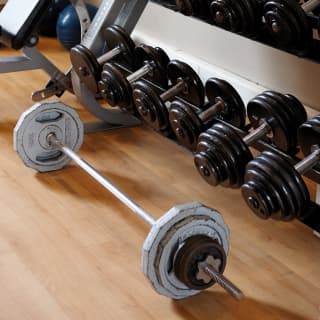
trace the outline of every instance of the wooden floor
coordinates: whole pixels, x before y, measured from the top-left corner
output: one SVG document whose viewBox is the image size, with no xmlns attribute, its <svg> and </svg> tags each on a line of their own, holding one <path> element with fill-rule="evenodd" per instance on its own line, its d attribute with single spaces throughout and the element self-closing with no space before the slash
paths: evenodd
<svg viewBox="0 0 320 320">
<path fill-rule="evenodd" d="M 69 165 L 65 170 L 46 174 L 38 174 L 24 166 L 12 148 L 12 132 L 19 115 L 31 105 L 30 92 L 43 87 L 48 79 L 42 71 L 0 75 L 1 101 L 0 140 L 0 320 L 36 320 L 153 319 L 246 319 L 296 319 L 320 319 L 320 240 L 314 237 L 309 229 L 297 222 L 287 224 L 260 220 L 251 213 L 242 200 L 239 191 L 212 188 L 202 181 L 194 169 L 192 155 L 183 149 L 144 127 L 87 135 L 80 154 L 105 174 L 157 218 L 175 204 L 196 200 L 220 210 L 231 230 L 231 249 L 226 274 L 246 293 L 246 300 L 237 302 L 216 287 L 185 301 L 172 301 L 155 294 L 140 271 L 140 252 L 149 227 L 135 217 L 106 191 L 74 165 Z M 66 71 L 68 66 L 68 57 L 54 41 L 41 41 L 40 48 L 56 63 Z M 91 118 L 70 94 L 66 94 L 62 100 L 76 108 L 84 120 Z M 8 53 L 2 48 L 2 55 Z"/>
</svg>

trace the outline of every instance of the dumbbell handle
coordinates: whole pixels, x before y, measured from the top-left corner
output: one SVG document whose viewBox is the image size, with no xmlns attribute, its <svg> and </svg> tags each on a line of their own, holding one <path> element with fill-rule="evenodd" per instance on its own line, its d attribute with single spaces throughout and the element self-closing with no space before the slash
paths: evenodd
<svg viewBox="0 0 320 320">
<path fill-rule="evenodd" d="M 208 108 L 202 112 L 199 113 L 198 116 L 201 120 L 204 124 L 205 123 L 209 120 L 210 120 L 225 108 L 226 105 L 224 101 L 219 97 L 216 99 L 216 103 Z"/>
<path fill-rule="evenodd" d="M 116 186 L 106 178 L 102 175 L 94 168 L 78 155 L 68 147 L 58 140 L 54 134 L 49 134 L 47 138 L 49 145 L 54 146 L 70 158 L 89 175 L 94 179 L 117 198 L 135 214 L 146 222 L 151 226 L 155 225 L 156 221 L 148 212 L 143 209 Z M 221 274 L 215 270 L 208 263 L 203 267 L 203 271 L 205 272 L 222 287 L 230 294 L 237 299 L 240 300 L 243 296 L 242 292 L 233 284 L 228 280 Z"/>
<path fill-rule="evenodd" d="M 301 161 L 294 166 L 297 172 L 298 172 L 301 174 L 303 174 L 311 170 L 320 160 L 320 147 L 317 147 L 312 153 L 307 156 Z"/>
<path fill-rule="evenodd" d="M 263 120 L 260 126 L 252 131 L 247 135 L 243 138 L 244 143 L 249 146 L 253 143 L 266 135 L 271 132 L 272 132 L 272 128 L 271 127 L 267 121 Z"/>
<path fill-rule="evenodd" d="M 150 62 L 147 62 L 145 65 L 138 70 L 131 74 L 127 77 L 127 81 L 131 84 L 142 78 L 142 77 L 146 75 L 154 70 L 154 63 Z"/>
<path fill-rule="evenodd" d="M 173 86 L 166 91 L 161 94 L 160 97 L 161 100 L 167 102 L 165 101 L 170 101 L 171 99 L 177 95 L 181 94 L 181 92 L 186 92 L 187 94 L 188 89 L 188 85 L 186 81 L 182 80 L 180 80 Z"/>
<path fill-rule="evenodd" d="M 153 226 L 157 221 L 147 212 L 131 199 L 123 192 L 111 182 L 103 176 L 100 173 L 84 160 L 80 157 L 68 147 L 64 145 L 61 141 L 57 140 L 56 135 L 52 134 L 48 136 L 48 140 L 49 144 L 58 148 L 62 152 L 68 156 L 88 174 L 110 192 L 122 202 L 126 206 L 134 213 L 141 218 L 150 225 Z"/>
<path fill-rule="evenodd" d="M 308 13 L 312 11 L 320 5 L 320 1 L 318 0 L 310 0 L 306 2 L 301 5 L 301 8 L 307 13 Z"/>
<path fill-rule="evenodd" d="M 111 60 L 115 57 L 119 55 L 123 51 L 121 47 L 119 46 L 118 46 L 113 49 L 107 52 L 101 56 L 97 58 L 98 63 L 101 65 L 102 65 L 106 62 Z"/>
</svg>

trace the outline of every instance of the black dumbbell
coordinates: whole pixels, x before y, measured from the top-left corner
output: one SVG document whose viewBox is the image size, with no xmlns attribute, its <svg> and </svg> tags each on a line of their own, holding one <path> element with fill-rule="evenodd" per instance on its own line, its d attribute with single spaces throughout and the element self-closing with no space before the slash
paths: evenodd
<svg viewBox="0 0 320 320">
<path fill-rule="evenodd" d="M 164 88 L 168 87 L 168 79 L 166 69 L 169 59 L 165 52 L 160 48 L 155 48 L 142 44 L 136 47 L 134 51 L 135 61 L 135 65 L 138 70 L 133 73 L 129 74 L 123 70 L 118 66 L 114 64 L 108 63 L 105 64 L 101 75 L 101 81 L 99 81 L 99 87 L 101 95 L 110 106 L 118 106 L 121 108 L 132 111 L 133 107 L 132 90 L 132 84 L 142 78 L 144 78 L 157 85 Z"/>
<path fill-rule="evenodd" d="M 70 56 L 73 68 L 79 77 L 80 81 L 85 84 L 90 91 L 97 93 L 98 89 L 98 82 L 100 79 L 102 67 L 106 62 L 116 58 L 119 63 L 122 63 L 128 67 L 132 66 L 133 56 L 135 45 L 133 41 L 127 33 L 122 27 L 113 24 L 104 30 L 104 40 L 105 38 L 108 52 L 97 58 L 95 56 L 92 52 L 83 45 L 79 44 L 72 48 L 70 52 Z"/>
<path fill-rule="evenodd" d="M 242 190 L 243 197 L 248 205 L 255 214 L 261 218 L 265 219 L 272 218 L 277 220 L 288 221 L 296 218 L 305 219 L 305 209 L 310 200 L 310 195 L 301 175 L 309 171 L 313 168 L 319 171 L 320 167 L 320 115 L 304 123 L 299 129 L 298 134 L 299 143 L 303 152 L 306 157 L 300 162 L 294 165 L 284 158 L 274 153 L 266 151 L 262 153 L 247 165 Z"/>
<path fill-rule="evenodd" d="M 184 146 L 193 151 L 196 149 L 199 135 L 211 126 L 213 121 L 218 118 L 224 121 L 226 121 L 237 127 L 243 128 L 245 126 L 246 114 L 245 106 L 240 96 L 234 88 L 227 82 L 223 80 L 215 78 L 210 78 L 206 83 L 205 90 L 209 102 L 203 110 L 199 112 L 195 111 L 194 108 L 183 100 L 177 100 L 173 101 L 169 110 L 169 117 L 171 126 L 179 142 Z"/>
<path fill-rule="evenodd" d="M 176 60 L 171 60 L 167 66 L 167 75 L 172 85 L 169 89 L 161 93 L 154 87 L 144 81 L 136 82 L 133 86 L 133 98 L 136 108 L 140 115 L 145 121 L 149 125 L 154 129 L 166 135 L 171 132 L 170 127 L 167 102 L 177 97 L 181 98 L 197 107 L 202 107 L 204 103 L 204 89 L 202 81 L 194 70 L 186 63 Z"/>
<path fill-rule="evenodd" d="M 261 6 L 257 0 L 215 0 L 211 2 L 210 9 L 211 21 L 216 25 L 227 30 L 238 33 L 253 37 L 257 37 L 256 36 L 259 30 L 259 26 L 261 23 Z"/>
<path fill-rule="evenodd" d="M 214 125 L 204 133 L 200 134 L 197 150 L 194 157 L 195 165 L 200 174 L 207 183 L 215 186 L 220 184 L 225 187 L 237 188 L 242 185 L 246 165 L 253 159 L 249 146 L 261 139 L 265 140 L 276 147 L 289 154 L 295 154 L 297 150 L 297 131 L 299 127 L 306 119 L 306 113 L 304 108 L 300 102 L 294 97 L 290 95 L 285 95 L 272 91 L 266 91 L 250 101 L 247 107 L 248 116 L 254 130 L 243 138 L 235 132 L 236 131 L 226 124 L 218 123 Z"/>
<path fill-rule="evenodd" d="M 207 0 L 177 0 L 175 1 L 176 5 L 176 9 L 183 14 L 189 16 L 196 16 L 202 18 L 204 18 L 208 16 L 209 7 L 208 2 Z"/>
<path fill-rule="evenodd" d="M 295 49 L 300 50 L 305 49 L 312 38 L 312 27 L 309 21 L 306 13 L 311 11 L 318 7 L 320 3 L 319 0 L 311 0 L 301 5 L 297 1 L 287 0 L 270 0 L 265 2 L 263 9 L 263 16 L 269 33 L 273 40 L 281 47 L 288 49 Z"/>
</svg>

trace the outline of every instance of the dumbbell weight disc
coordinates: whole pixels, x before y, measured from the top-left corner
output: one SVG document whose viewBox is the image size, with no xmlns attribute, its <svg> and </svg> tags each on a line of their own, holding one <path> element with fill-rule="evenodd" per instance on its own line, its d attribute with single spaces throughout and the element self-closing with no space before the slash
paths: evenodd
<svg viewBox="0 0 320 320">
<path fill-rule="evenodd" d="M 221 98 L 227 106 L 222 112 L 217 115 L 217 117 L 224 121 L 228 122 L 236 127 L 242 128 L 245 126 L 246 116 L 246 109 L 241 97 L 238 93 L 228 82 L 221 79 L 215 78 L 210 78 L 206 83 L 206 94 L 209 101 L 213 103 L 216 102 L 216 98 Z"/>
<path fill-rule="evenodd" d="M 319 145 L 320 137 L 320 130 L 319 132 L 320 124 L 320 116 L 315 116 L 317 117 L 312 118 L 302 125 L 300 127 L 298 131 L 298 137 L 299 143 L 302 153 L 306 156 L 310 154 L 314 150 L 312 150 L 314 146 L 318 146 Z M 320 172 L 320 165 L 318 165 L 314 167 L 314 169 Z"/>
<path fill-rule="evenodd" d="M 187 64 L 177 60 L 171 60 L 167 67 L 167 74 L 170 81 L 173 86 L 183 79 L 185 79 L 188 83 L 188 88 L 187 92 L 182 92 L 179 96 L 192 104 L 201 108 L 204 104 L 204 100 L 205 92 L 203 84 L 200 78 L 196 72 Z"/>
<path fill-rule="evenodd" d="M 70 50 L 70 56 L 71 62 L 73 66 L 77 66 L 80 72 L 81 81 L 85 83 L 88 89 L 92 92 L 97 92 L 97 86 L 96 84 L 100 77 L 101 67 L 97 60 L 95 56 L 90 50 L 83 46 L 84 45 L 79 44 Z"/>
<path fill-rule="evenodd" d="M 126 79 L 127 72 L 123 70 L 118 66 L 114 64 L 110 63 L 106 63 L 103 68 L 102 76 L 101 77 L 103 83 L 101 86 L 99 82 L 99 91 L 102 97 L 109 101 L 110 105 L 114 106 L 118 105 L 121 109 L 133 111 L 133 107 L 131 93 L 132 91 L 130 83 Z"/>
<path fill-rule="evenodd" d="M 270 119 L 269 122 L 274 120 L 274 124 L 272 124 L 273 133 L 270 139 L 277 147 L 284 151 L 291 151 L 295 150 L 296 132 L 291 132 L 291 124 L 288 120 L 288 117 L 285 110 L 278 103 L 275 99 L 270 98 L 270 96 L 266 94 L 262 93 L 254 98 L 248 103 L 247 107 L 247 111 L 248 117 L 254 129 L 255 128 L 259 127 L 260 123 L 262 119 Z"/>
<path fill-rule="evenodd" d="M 47 139 L 47 135 L 53 132 L 57 138 L 64 142 L 68 147 L 77 152 L 82 145 L 84 132 L 83 124 L 77 113 L 69 107 L 65 109 L 64 105 L 58 102 L 47 102 L 45 103 L 37 104 L 22 114 L 14 130 L 14 148 L 20 156 L 25 164 L 27 166 L 40 172 L 45 172 L 62 169 L 70 160 L 67 156 L 55 148 L 50 146 Z"/>
<path fill-rule="evenodd" d="M 245 168 L 247 163 L 252 160 L 252 155 L 248 147 L 237 135 L 234 130 L 225 125 L 217 123 L 205 132 L 200 135 L 198 146 L 194 159 L 195 165 L 199 173 L 208 184 L 215 186 L 219 184 L 226 187 L 237 188 L 242 185 Z M 206 156 L 209 151 L 210 157 Z"/>
<path fill-rule="evenodd" d="M 151 75 L 146 75 L 144 78 L 157 85 L 163 88 L 167 88 L 168 84 L 168 81 L 166 69 L 166 65 L 162 64 L 170 60 L 169 59 L 164 51 L 159 48 L 155 48 L 145 45 L 140 45 L 135 48 L 134 55 L 135 69 L 142 67 L 146 62 L 151 61 L 157 61 L 157 68 L 154 69 Z"/>
<path fill-rule="evenodd" d="M 112 25 L 103 31 L 103 38 L 105 39 L 107 47 L 107 51 L 110 51 L 120 45 L 124 49 L 121 55 L 114 58 L 113 60 L 122 65 L 132 70 L 133 64 L 133 55 L 135 44 L 129 35 L 120 27 L 116 25 Z"/>
<path fill-rule="evenodd" d="M 137 110 L 140 115 L 146 123 L 151 124 L 154 129 L 164 134 L 169 134 L 168 128 L 169 128 L 168 116 L 168 112 L 167 108 L 165 104 L 160 97 L 161 93 L 154 88 L 153 88 L 151 84 L 141 80 L 136 82 L 133 86 L 133 98 Z"/>
<path fill-rule="evenodd" d="M 309 193 L 305 184 L 301 176 L 287 160 L 269 151 L 264 151 L 247 165 L 245 177 L 244 178 L 245 182 L 242 187 L 242 194 L 248 205 L 255 214 L 261 218 L 266 219 L 271 217 L 276 220 L 289 221 L 297 217 L 302 217 L 304 212 L 304 204 L 309 201 Z"/>
<path fill-rule="evenodd" d="M 281 46 L 290 49 L 292 48 L 303 49 L 307 43 L 308 39 L 312 38 L 312 30 L 307 19 L 306 15 L 300 6 L 298 2 L 287 0 L 271 0 L 273 1 L 268 1 L 264 4 L 263 13 L 264 19 L 265 17 L 267 27 L 274 40 Z M 281 28 L 274 29 L 275 23 Z"/>
</svg>

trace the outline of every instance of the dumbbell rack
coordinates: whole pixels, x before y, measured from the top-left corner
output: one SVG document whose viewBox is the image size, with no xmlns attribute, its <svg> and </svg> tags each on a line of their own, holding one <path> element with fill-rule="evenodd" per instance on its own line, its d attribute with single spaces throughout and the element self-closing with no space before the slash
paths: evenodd
<svg viewBox="0 0 320 320">
<path fill-rule="evenodd" d="M 320 62 L 319 54 L 320 50 L 320 40 L 319 35 L 314 32 L 313 34 L 313 38 L 310 45 L 310 49 L 308 52 L 301 50 L 293 50 L 282 48 L 280 49 L 298 55 L 296 56 L 302 55 L 306 57 L 306 58 L 314 61 L 318 63 Z M 255 40 L 273 47 L 278 48 L 267 33 L 266 27 L 262 24 L 259 36 Z M 307 14 L 307 18 L 309 23 L 313 30 L 319 30 L 320 22 L 320 17 L 312 14 Z M 161 0 L 153 0 L 153 2 L 157 3 L 165 7 L 174 11 L 178 11 L 175 1 Z M 198 19 L 206 23 L 211 24 L 210 18 L 205 18 L 194 16 L 192 18 Z M 256 1 L 264 3 L 264 0 Z M 241 35 L 244 36 L 246 35 Z"/>
<path fill-rule="evenodd" d="M 150 3 L 147 7 L 134 32 L 134 38 L 139 42 L 145 42 L 152 45 L 157 45 L 166 49 L 170 57 L 174 59 L 180 59 L 192 65 L 198 72 L 203 80 L 213 76 L 225 79 L 235 86 L 246 103 L 255 95 L 269 88 L 282 92 L 293 93 L 307 105 L 319 108 L 318 101 L 320 100 L 316 89 L 312 87 L 312 80 L 316 81 L 319 77 L 320 69 L 318 65 L 304 59 L 299 59 L 287 53 L 274 49 L 237 35 L 206 24 L 200 21 L 169 10 L 156 4 Z M 310 218 L 302 222 L 316 231 L 320 232 L 320 206 L 315 203 L 311 202 L 308 208 Z M 264 57 L 268 57 L 271 64 L 275 64 L 274 69 L 279 68 L 285 70 L 285 76 L 288 81 L 284 81 L 284 75 L 264 74 L 265 66 L 260 71 L 257 58 L 262 51 Z M 298 68 L 305 79 L 311 78 L 311 88 L 306 86 L 304 81 L 296 81 L 293 66 Z M 320 185 L 320 173 L 313 170 L 308 173 L 308 177 Z M 235 59 L 234 54 L 230 54 L 230 42 L 240 47 L 238 51 L 233 48 L 232 53 L 239 52 L 245 52 L 248 54 L 239 56 Z M 263 143 L 257 143 L 253 147 L 260 151 L 273 148 Z M 161 24 L 160 19 L 167 22 L 161 30 L 152 27 Z M 293 163 L 299 162 L 298 158 L 289 158 L 285 154 L 281 154 Z M 314 110 L 307 108 L 309 114 L 318 113 Z M 235 129 L 242 137 L 246 132 Z M 190 46 L 190 38 L 192 38 L 192 46 Z M 271 150 L 278 153 L 278 150 Z M 252 55 L 248 52 L 252 50 Z"/>
</svg>

